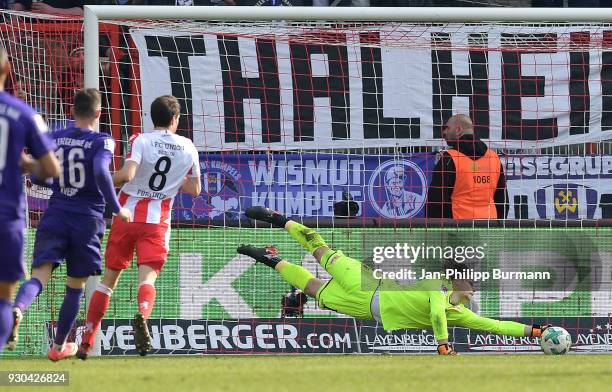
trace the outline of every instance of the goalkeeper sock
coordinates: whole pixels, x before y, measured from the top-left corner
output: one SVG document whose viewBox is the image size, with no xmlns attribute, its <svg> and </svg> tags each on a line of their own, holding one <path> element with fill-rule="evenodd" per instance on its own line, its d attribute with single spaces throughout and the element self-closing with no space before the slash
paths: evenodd
<svg viewBox="0 0 612 392">
<path fill-rule="evenodd" d="M 156 294 L 156 290 L 154 286 L 149 282 L 145 281 L 139 285 L 138 292 L 138 311 L 143 315 L 145 319 L 148 319 L 152 311 L 155 300 Z"/>
<path fill-rule="evenodd" d="M 67 336 L 72 328 L 75 322 L 79 309 L 81 300 L 84 290 L 83 288 L 73 288 L 66 286 L 66 291 L 63 303 L 60 309 L 57 324 L 57 328 L 54 341 L 56 348 L 63 346 Z"/>
<path fill-rule="evenodd" d="M 303 291 L 310 280 L 315 277 L 307 270 L 303 267 L 283 260 L 277 264 L 276 269 L 282 276 L 284 280 L 293 286 L 298 288 Z"/>
<path fill-rule="evenodd" d="M 0 352 L 1 352 L 8 339 L 12 329 L 13 325 L 13 320 L 12 305 L 10 301 L 0 299 Z"/>
<path fill-rule="evenodd" d="M 327 245 L 320 235 L 314 230 L 294 221 L 289 228 L 289 234 L 305 248 L 311 253 L 315 250 L 321 247 L 327 246 Z"/>
<path fill-rule="evenodd" d="M 109 307 L 110 300 L 113 290 L 104 285 L 100 284 L 94 292 L 89 303 L 88 307 L 85 331 L 82 338 L 82 344 L 87 345 L 90 349 L 93 345 L 95 336 L 100 326 L 101 321 Z"/>
<path fill-rule="evenodd" d="M 14 302 L 14 306 L 20 309 L 23 314 L 30 306 L 35 298 L 41 293 L 43 289 L 43 285 L 37 278 L 33 277 L 22 285 L 19 290 Z"/>
</svg>

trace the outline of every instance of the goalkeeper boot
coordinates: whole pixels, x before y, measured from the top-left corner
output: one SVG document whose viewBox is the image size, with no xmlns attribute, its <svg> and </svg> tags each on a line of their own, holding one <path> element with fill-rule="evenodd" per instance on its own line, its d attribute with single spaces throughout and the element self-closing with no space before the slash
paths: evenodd
<svg viewBox="0 0 612 392">
<path fill-rule="evenodd" d="M 281 260 L 278 256 L 278 249 L 273 245 L 265 247 L 256 247 L 252 245 L 244 245 L 244 244 L 237 248 L 237 253 L 248 256 L 254 259 L 258 262 L 264 264 L 269 267 L 274 269 Z"/>
<path fill-rule="evenodd" d="M 134 317 L 133 324 L 134 338 L 137 352 L 141 356 L 145 356 L 151 348 L 151 338 L 146 321 L 144 317 L 141 313 L 137 313 Z"/>
<path fill-rule="evenodd" d="M 57 361 L 69 358 L 75 356 L 78 350 L 76 343 L 68 342 L 63 345 L 60 351 L 53 345 L 48 351 L 48 358 L 52 361 Z"/>
<path fill-rule="evenodd" d="M 283 228 L 289 219 L 283 215 L 278 212 L 271 209 L 260 206 L 254 206 L 248 208 L 245 213 L 248 218 L 265 222 L 272 224 L 274 227 Z"/>
<path fill-rule="evenodd" d="M 13 326 L 10 334 L 7 340 L 5 348 L 9 351 L 13 351 L 16 349 L 18 342 L 18 334 L 19 326 L 23 318 L 23 315 L 20 308 L 15 307 L 12 312 L 13 316 Z"/>
</svg>

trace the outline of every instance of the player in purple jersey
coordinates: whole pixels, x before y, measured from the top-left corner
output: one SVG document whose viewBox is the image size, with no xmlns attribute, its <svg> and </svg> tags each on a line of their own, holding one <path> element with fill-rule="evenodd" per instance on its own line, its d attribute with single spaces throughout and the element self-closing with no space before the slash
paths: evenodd
<svg viewBox="0 0 612 392">
<path fill-rule="evenodd" d="M 57 147 L 56 155 L 62 167 L 59 177 L 50 184 L 53 191 L 49 204 L 37 228 L 32 265 L 32 278 L 21 286 L 14 303 L 15 324 L 6 348 L 15 349 L 18 337 L 18 328 L 22 315 L 40 293 L 50 278 L 54 269 L 66 259 L 67 265 L 67 276 L 65 297 L 59 313 L 53 347 L 48 350 L 48 358 L 55 361 L 76 355 L 77 347 L 76 343 L 64 343 L 76 319 L 87 277 L 101 274 L 102 265 L 100 247 L 106 226 L 103 214 L 107 202 L 113 214 L 125 221 L 131 220 L 130 210 L 121 207 L 115 193 L 109 168 L 113 155 L 115 143 L 111 136 L 95 131 L 101 112 L 101 95 L 96 89 L 77 90 L 74 100 L 73 115 L 76 121 L 74 127 L 51 132 Z"/>
<path fill-rule="evenodd" d="M 4 92 L 4 85 L 10 70 L 10 64 L 6 51 L 0 46 L 0 223 L 0 250 L 2 254 L 0 258 L 0 353 L 13 327 L 13 318 L 11 300 L 18 281 L 24 276 L 23 251 L 23 244 L 25 224 L 24 215 L 23 173 L 31 173 L 40 178 L 56 177 L 59 172 L 59 165 L 53 152 L 54 145 L 47 135 L 47 128 L 41 116 L 32 108 L 24 102 Z M 24 148 L 28 149 L 29 154 L 24 153 Z"/>
</svg>

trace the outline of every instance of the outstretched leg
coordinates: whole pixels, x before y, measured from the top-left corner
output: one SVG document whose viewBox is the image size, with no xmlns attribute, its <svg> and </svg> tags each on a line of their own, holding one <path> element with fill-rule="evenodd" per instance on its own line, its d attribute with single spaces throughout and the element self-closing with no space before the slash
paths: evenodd
<svg viewBox="0 0 612 392">
<path fill-rule="evenodd" d="M 299 243 L 312 254 L 323 267 L 326 268 L 322 263 L 323 257 L 330 249 L 321 236 L 313 229 L 307 227 L 295 221 L 289 219 L 285 216 L 271 209 L 260 206 L 255 206 L 247 209 L 245 213 L 247 217 L 272 224 L 274 227 L 283 228 Z"/>
<path fill-rule="evenodd" d="M 328 309 L 361 319 L 372 319 L 370 306 L 373 291 L 361 290 L 359 274 L 360 263 L 345 256 L 346 261 L 341 260 L 331 268 L 340 275 L 344 276 L 340 279 L 335 278 L 329 281 L 323 281 L 314 277 L 309 271 L 302 267 L 288 262 L 279 258 L 275 247 L 259 248 L 249 245 L 243 245 L 238 248 L 238 253 L 249 256 L 259 262 L 273 268 L 280 273 L 287 282 L 300 289 L 309 296 L 317 299 L 321 308 Z M 343 270 L 337 270 L 338 266 Z"/>
<path fill-rule="evenodd" d="M 278 257 L 278 253 L 276 247 L 257 247 L 250 245 L 241 245 L 237 250 L 239 254 L 246 255 L 267 266 L 274 269 L 279 272 L 286 282 L 299 289 L 312 298 L 316 298 L 316 294 L 325 282 L 315 277 L 307 270 L 303 267 L 289 262 Z"/>
</svg>

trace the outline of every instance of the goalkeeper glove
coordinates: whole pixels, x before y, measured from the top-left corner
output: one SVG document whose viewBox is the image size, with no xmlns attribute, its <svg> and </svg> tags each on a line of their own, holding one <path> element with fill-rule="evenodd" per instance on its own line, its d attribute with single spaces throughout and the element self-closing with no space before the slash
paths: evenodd
<svg viewBox="0 0 612 392">
<path fill-rule="evenodd" d="M 452 355 L 450 356 L 460 355 L 455 351 L 453 350 L 452 346 L 451 346 L 447 343 L 442 343 L 444 344 L 439 344 L 437 348 L 437 351 L 439 355 Z"/>
<path fill-rule="evenodd" d="M 531 336 L 529 337 L 541 337 L 541 336 L 546 329 L 552 326 L 551 324 L 545 325 L 541 326 L 543 325 L 534 324 L 533 326 L 532 324 Z"/>
</svg>

